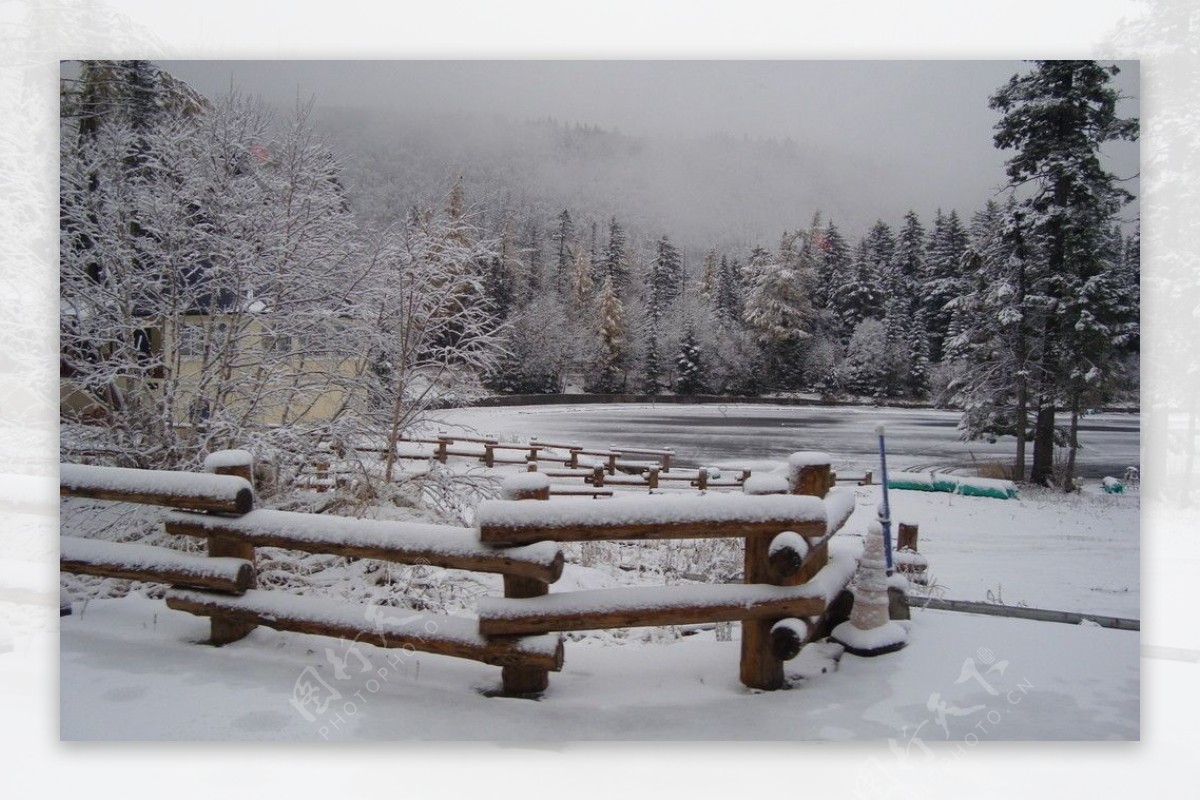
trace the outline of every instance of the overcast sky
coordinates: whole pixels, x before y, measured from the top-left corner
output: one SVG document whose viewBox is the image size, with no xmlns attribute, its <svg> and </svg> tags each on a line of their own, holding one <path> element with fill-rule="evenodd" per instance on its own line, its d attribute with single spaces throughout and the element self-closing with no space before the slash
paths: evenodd
<svg viewBox="0 0 1200 801">
<path fill-rule="evenodd" d="M 517 120 L 547 117 L 647 135 L 696 136 L 718 133 L 793 140 L 830 157 L 868 163 L 880 174 L 880 191 L 904 196 L 860 198 L 871 216 L 895 214 L 891 209 L 978 208 L 1003 181 L 1004 154 L 991 145 L 992 132 L 999 115 L 987 107 L 987 97 L 1013 75 L 1031 69 L 1031 64 L 1015 61 L 202 61 L 168 61 L 161 65 L 210 97 L 232 86 L 281 104 L 312 97 L 323 110 L 344 106 L 381 106 L 421 113 L 500 113 Z M 1138 62 L 1123 62 L 1115 84 L 1129 98 L 1119 113 L 1140 116 Z M 1137 173 L 1137 144 L 1112 146 L 1110 169 L 1122 177 Z"/>
</svg>

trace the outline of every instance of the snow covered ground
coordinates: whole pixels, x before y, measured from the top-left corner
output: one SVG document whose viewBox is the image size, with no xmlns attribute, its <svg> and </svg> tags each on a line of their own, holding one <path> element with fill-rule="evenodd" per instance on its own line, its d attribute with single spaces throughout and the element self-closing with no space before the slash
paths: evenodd
<svg viewBox="0 0 1200 801">
<path fill-rule="evenodd" d="M 539 703 L 485 696 L 499 685 L 499 669 L 460 660 L 358 646 L 353 653 L 337 640 L 259 629 L 248 639 L 220 649 L 195 644 L 207 636 L 207 620 L 166 609 L 160 600 L 135 595 L 78 602 L 61 626 L 61 734 L 65 739 L 552 740 L 664 739 L 888 741 L 909 760 L 935 742 L 970 747 L 982 740 L 1126 740 L 1139 738 L 1139 635 L 1132 632 L 917 609 L 907 649 L 875 659 L 844 656 L 838 669 L 812 652 L 787 665 L 796 687 L 780 693 L 752 694 L 739 684 L 737 629 L 728 640 L 709 627 L 681 637 L 679 630 L 638 629 L 569 639 L 564 672 L 551 675 L 551 689 Z M 891 492 L 895 519 L 920 525 L 920 550 L 929 560 L 935 596 L 1135 618 L 1139 616 L 1138 494 L 1109 496 L 1091 487 L 1079 497 L 1030 490 L 1012 501 L 901 490 Z M 676 581 L 688 572 L 686 560 L 673 551 L 614 551 L 626 564 L 571 564 L 554 591 Z M 855 487 L 855 509 L 840 537 L 858 537 L 876 512 L 880 487 Z M 333 701 L 322 711 L 292 701 L 301 687 L 314 687 Z M 783 460 L 754 459 L 757 475 L 786 468 Z M 348 573 L 328 591 L 347 591 L 356 574 Z"/>
<path fill-rule="evenodd" d="M 358 645 L 356 655 L 333 639 L 259 629 L 247 639 L 219 649 L 193 644 L 207 636 L 207 622 L 140 596 L 99 601 L 61 624 L 63 739 L 504 740 L 556 741 L 634 739 L 703 740 L 891 740 L 914 756 L 924 757 L 923 743 L 973 745 L 978 740 L 1137 739 L 1139 730 L 1138 633 L 931 611 L 915 612 L 907 649 L 874 660 L 844 655 L 836 672 L 821 674 L 819 660 L 802 656 L 788 666 L 797 686 L 787 691 L 756 694 L 738 682 L 738 642 L 717 642 L 709 630 L 670 643 L 609 645 L 568 642 L 564 672 L 551 676 L 551 688 L 540 702 L 484 696 L 498 685 L 499 669 L 461 660 Z M 327 709 L 292 704 L 297 684 L 325 682 Z M 346 663 L 338 679 L 335 661 Z"/>
<path fill-rule="evenodd" d="M 1085 785 L 1112 796 L 1188 794 L 1175 771 L 1189 762 L 1198 730 L 1192 713 L 1199 634 L 1187 602 L 1196 569 L 1194 534 L 1200 520 L 1194 512 L 1152 503 L 1146 507 L 1145 582 L 1126 545 L 1136 540 L 1139 497 L 1084 497 L 1038 497 L 1027 491 L 1017 502 L 911 493 L 892 494 L 900 517 L 915 517 L 934 578 L 950 598 L 986 599 L 989 589 L 1007 603 L 1143 617 L 1142 634 L 916 609 L 908 649 L 871 661 L 846 655 L 835 673 L 820 675 L 816 658 L 789 662 L 789 674 L 809 673 L 792 691 L 750 694 L 737 681 L 737 640 L 718 642 L 710 629 L 685 638 L 608 636 L 567 643 L 565 667 L 540 703 L 483 697 L 478 691 L 498 685 L 497 668 L 421 654 L 371 685 L 356 658 L 346 662 L 346 685 L 333 674 L 336 641 L 259 629 L 248 640 L 218 650 L 192 643 L 207 633 L 206 622 L 140 597 L 93 600 L 57 625 L 53 610 L 21 603 L 0 605 L 0 702 L 7 711 L 9 741 L 57 763 L 69 753 L 73 769 L 94 787 L 122 788 L 132 773 L 163 788 L 188 775 L 188 786 L 213 788 L 235 773 L 246 793 L 319 797 L 350 795 L 364 776 L 394 776 L 385 783 L 399 795 L 462 793 L 519 798 L 651 794 L 732 797 L 746 794 L 933 797 L 963 791 L 999 795 L 1070 794 Z M 357 740 L 353 750 L 223 748 L 138 751 L 99 744 L 53 746 L 64 738 Z M 290 702 L 298 678 L 310 667 L 343 691 L 342 723 L 305 718 Z M 787 744 L 720 742 L 684 746 L 561 742 L 606 737 L 827 739 L 815 764 Z M 10 515 L 8 541 L 26 559 L 49 559 L 38 514 Z M 1127 739 L 1141 735 L 1143 745 L 1004 747 L 987 740 L 1062 738 Z M 564 589 L 612 586 L 613 573 L 579 566 L 563 576 Z M 64 782 L 34 771 L 12 777 L 10 792 L 33 797 Z M 876 500 L 864 487 L 847 533 L 860 531 Z M 392 653 L 363 647 L 376 676 Z M 363 742 L 379 738 L 415 738 L 401 749 Z M 625 442 L 604 432 L 589 436 L 588 443 Z M 482 739 L 441 745 L 426 737 Z M 999 509 L 1011 524 L 996 538 Z M 53 587 L 56 567 L 46 564 L 44 583 Z M 762 469 L 782 462 L 773 453 L 762 460 Z M 1064 531 L 1063 521 L 1088 521 Z M 1000 694 L 989 694 L 974 672 Z"/>
</svg>

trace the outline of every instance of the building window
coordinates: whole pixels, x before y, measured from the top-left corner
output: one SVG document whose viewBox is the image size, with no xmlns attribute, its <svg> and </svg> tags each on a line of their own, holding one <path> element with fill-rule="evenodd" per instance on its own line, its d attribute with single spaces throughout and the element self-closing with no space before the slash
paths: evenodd
<svg viewBox="0 0 1200 801">
<path fill-rule="evenodd" d="M 282 355 L 288 355 L 292 353 L 293 349 L 293 339 L 291 335 L 285 334 L 264 334 L 262 338 L 262 344 L 264 352 Z"/>
<path fill-rule="evenodd" d="M 205 328 L 202 324 L 186 323 L 180 325 L 178 331 L 178 351 L 181 356 L 202 356 L 204 351 Z"/>
</svg>

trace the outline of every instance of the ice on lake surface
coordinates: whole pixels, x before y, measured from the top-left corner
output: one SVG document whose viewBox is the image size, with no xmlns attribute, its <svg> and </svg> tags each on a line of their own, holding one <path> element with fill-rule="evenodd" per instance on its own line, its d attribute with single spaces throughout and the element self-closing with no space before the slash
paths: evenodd
<svg viewBox="0 0 1200 801">
<path fill-rule="evenodd" d="M 449 431 L 463 425 L 507 439 L 525 440 L 530 437 L 601 447 L 615 445 L 675 448 L 680 466 L 762 460 L 782 460 L 795 451 L 816 450 L 829 452 L 836 467 L 867 470 L 879 469 L 875 426 L 885 425 L 889 467 L 899 470 L 937 466 L 953 468 L 969 473 L 983 463 L 1012 462 L 1016 441 L 1009 436 L 994 443 L 961 441 L 957 427 L 960 415 L 955 411 L 851 406 L 777 406 L 750 404 L 663 405 L 631 404 L 573 406 L 566 405 L 460 409 L 437 413 Z M 1086 479 L 1123 474 L 1126 467 L 1139 464 L 1139 415 L 1124 413 L 1103 413 L 1084 417 L 1080 424 L 1077 475 Z"/>
</svg>

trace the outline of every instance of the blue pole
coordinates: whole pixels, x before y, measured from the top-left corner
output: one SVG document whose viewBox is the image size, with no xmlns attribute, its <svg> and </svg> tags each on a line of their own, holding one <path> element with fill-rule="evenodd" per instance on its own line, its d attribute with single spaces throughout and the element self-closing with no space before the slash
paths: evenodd
<svg viewBox="0 0 1200 801">
<path fill-rule="evenodd" d="M 883 532 L 887 574 L 890 577 L 893 573 L 893 563 L 891 531 L 890 508 L 888 490 L 888 479 L 884 427 L 880 425 L 876 427 L 881 465 L 882 503 L 878 513 L 881 526 Z"/>
</svg>

